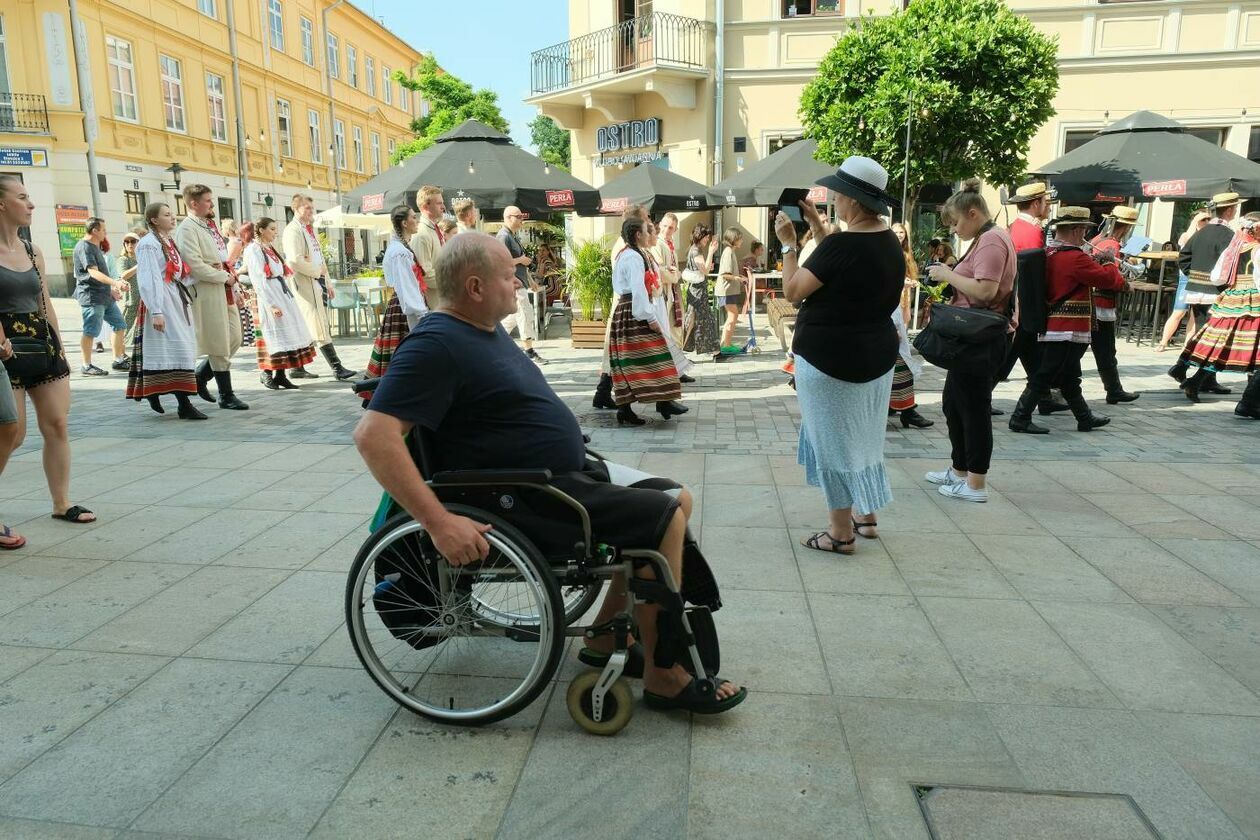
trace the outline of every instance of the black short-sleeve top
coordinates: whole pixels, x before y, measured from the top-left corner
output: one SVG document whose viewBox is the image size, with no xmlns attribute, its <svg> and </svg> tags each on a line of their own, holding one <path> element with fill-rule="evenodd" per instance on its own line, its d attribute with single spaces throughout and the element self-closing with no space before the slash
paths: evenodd
<svg viewBox="0 0 1260 840">
<path fill-rule="evenodd" d="M 793 339 L 793 352 L 829 376 L 851 382 L 867 382 L 878 378 L 891 370 L 897 357 L 899 341 L 891 316 L 900 301 L 905 271 L 905 259 L 895 234 L 890 230 L 866 233 L 837 232 L 826 236 L 818 245 L 804 265 L 823 285 L 802 302 Z"/>
</svg>

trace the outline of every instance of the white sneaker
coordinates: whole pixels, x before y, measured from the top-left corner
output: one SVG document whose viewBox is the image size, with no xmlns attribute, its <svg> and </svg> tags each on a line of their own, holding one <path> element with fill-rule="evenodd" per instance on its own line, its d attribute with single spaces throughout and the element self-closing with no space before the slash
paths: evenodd
<svg viewBox="0 0 1260 840">
<path fill-rule="evenodd" d="M 966 482 L 939 486 L 937 491 L 943 496 L 950 498 L 979 503 L 987 503 L 987 489 L 976 490 L 969 487 Z"/>
<path fill-rule="evenodd" d="M 929 472 L 925 474 L 925 480 L 934 485 L 942 485 L 946 486 L 961 483 L 965 483 L 965 477 L 958 476 L 951 468 L 946 468 L 945 470 L 937 472 Z"/>
</svg>

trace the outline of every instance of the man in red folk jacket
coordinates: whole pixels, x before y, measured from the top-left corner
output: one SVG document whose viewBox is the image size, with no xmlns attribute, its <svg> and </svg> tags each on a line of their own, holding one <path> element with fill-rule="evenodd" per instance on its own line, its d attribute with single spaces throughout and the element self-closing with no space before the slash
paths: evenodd
<svg viewBox="0 0 1260 840">
<path fill-rule="evenodd" d="M 1046 331 L 1038 336 L 1040 350 L 1038 364 L 1009 421 L 1011 431 L 1045 435 L 1049 430 L 1031 422 L 1031 414 L 1038 401 L 1047 398 L 1052 385 L 1059 387 L 1076 420 L 1078 431 L 1089 431 L 1107 424 L 1110 419 L 1092 413 L 1082 394 L 1080 361 L 1089 345 L 1094 318 L 1091 289 L 1122 290 L 1127 284 L 1114 264 L 1103 265 L 1086 255 L 1082 249 L 1088 227 L 1092 225 L 1089 210 L 1083 207 L 1061 207 L 1059 216 L 1050 223 L 1055 229 L 1054 237 L 1047 244 L 1046 292 L 1048 313 Z"/>
</svg>

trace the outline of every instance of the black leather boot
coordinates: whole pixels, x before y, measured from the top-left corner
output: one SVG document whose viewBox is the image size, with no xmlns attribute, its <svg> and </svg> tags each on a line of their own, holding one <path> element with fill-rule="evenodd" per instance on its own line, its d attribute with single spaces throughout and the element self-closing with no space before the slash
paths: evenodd
<svg viewBox="0 0 1260 840">
<path fill-rule="evenodd" d="M 181 419 L 190 420 L 203 420 L 208 419 L 207 416 L 196 408 L 185 394 L 177 394 L 178 408 L 177 416 Z"/>
<path fill-rule="evenodd" d="M 260 381 L 263 386 L 270 390 L 277 390 L 279 386 L 276 383 L 272 372 L 267 370 L 260 370 Z"/>
<path fill-rule="evenodd" d="M 292 370 L 290 376 L 295 379 L 319 378 L 318 374 L 306 370 L 304 366 L 300 366 Z"/>
<path fill-rule="evenodd" d="M 1210 379 L 1210 372 L 1200 367 L 1196 372 L 1185 380 L 1182 386 L 1183 391 L 1187 399 L 1193 403 L 1197 403 L 1201 402 L 1200 395 L 1201 391 L 1206 390 L 1206 386 Z"/>
<path fill-rule="evenodd" d="M 1039 414 L 1044 416 L 1048 416 L 1059 412 L 1068 411 L 1070 407 L 1066 402 L 1055 399 L 1055 395 L 1060 393 L 1055 390 L 1051 390 L 1046 396 L 1038 401 L 1037 409 Z"/>
<path fill-rule="evenodd" d="M 612 394 L 613 385 L 611 376 L 608 374 L 602 374 L 596 389 L 592 402 L 592 406 L 597 409 L 616 409 L 617 406 L 613 399 Z"/>
<path fill-rule="evenodd" d="M 209 382 L 214 376 L 214 374 L 207 359 L 202 361 L 195 369 L 195 376 L 198 396 L 202 399 L 208 402 L 216 402 L 216 398 L 212 396 L 207 387 Z"/>
<path fill-rule="evenodd" d="M 1239 417 L 1254 419 L 1260 419 L 1260 377 L 1251 376 L 1242 397 L 1234 409 L 1234 414 Z"/>
<path fill-rule="evenodd" d="M 148 396 L 147 400 L 150 407 L 153 411 L 159 414 L 164 414 L 165 410 L 161 404 L 159 395 Z"/>
<path fill-rule="evenodd" d="M 1106 391 L 1106 402 L 1110 405 L 1131 402 L 1139 398 L 1140 394 L 1124 391 L 1117 368 L 1099 369 L 1098 373 Z"/>
<path fill-rule="evenodd" d="M 641 426 L 645 424 L 645 420 L 634 413 L 631 405 L 627 404 L 618 408 L 616 417 L 618 425 Z"/>
<path fill-rule="evenodd" d="M 1200 388 L 1203 393 L 1207 393 L 1221 395 L 1227 395 L 1232 393 L 1232 389 L 1220 385 L 1214 372 L 1210 372 L 1207 378 Z"/>
<path fill-rule="evenodd" d="M 1186 380 L 1188 373 L 1188 365 L 1180 360 L 1168 369 L 1167 374 L 1180 383 Z"/>
<path fill-rule="evenodd" d="M 238 410 L 248 410 L 249 406 L 235 396 L 232 386 L 230 371 L 214 372 L 214 377 L 219 389 L 219 397 L 218 404 L 221 409 Z"/>
<path fill-rule="evenodd" d="M 1110 422 L 1110 418 L 1101 415 L 1097 415 L 1092 412 L 1082 394 L 1078 394 L 1065 397 L 1077 422 L 1078 431 L 1087 432 L 1106 425 Z"/>
<path fill-rule="evenodd" d="M 903 429 L 912 426 L 916 428 L 927 428 L 934 425 L 934 421 L 924 418 L 914 407 L 900 411 L 900 422 Z"/>
<path fill-rule="evenodd" d="M 335 378 L 339 381 L 351 381 L 359 378 L 359 372 L 345 368 L 342 364 L 332 343 L 320 346 L 320 350 L 325 359 L 334 372 Z"/>
<path fill-rule="evenodd" d="M 1008 421 L 1008 429 L 1013 432 L 1032 434 L 1048 434 L 1049 430 L 1032 422 L 1031 418 L 1033 410 L 1039 401 L 1038 396 L 1032 389 L 1026 387 L 1022 393 Z"/>
<path fill-rule="evenodd" d="M 675 401 L 658 401 L 656 404 L 656 409 L 661 415 L 663 419 L 667 420 L 672 416 L 682 415 L 688 412 L 689 408 Z"/>
<path fill-rule="evenodd" d="M 272 379 L 276 387 L 287 390 L 292 389 L 299 389 L 299 386 L 291 382 L 288 378 L 285 370 L 278 370 L 273 373 Z"/>
</svg>

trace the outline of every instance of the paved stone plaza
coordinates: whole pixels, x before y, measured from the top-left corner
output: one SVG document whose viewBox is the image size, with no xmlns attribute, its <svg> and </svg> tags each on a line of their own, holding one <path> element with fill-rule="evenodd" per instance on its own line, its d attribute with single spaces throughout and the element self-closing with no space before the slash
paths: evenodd
<svg viewBox="0 0 1260 840">
<path fill-rule="evenodd" d="M 122 399 L 125 376 L 73 381 L 74 497 L 100 514 L 101 523 L 82 528 L 49 520 L 35 428 L 0 480 L 0 518 L 29 537 L 27 548 L 0 556 L 0 837 L 461 838 L 646 837 L 927 838 L 915 786 L 948 785 L 1126 795 L 1163 838 L 1260 838 L 1260 447 L 1260 426 L 1232 418 L 1233 397 L 1191 407 L 1163 374 L 1171 355 L 1121 347 L 1126 385 L 1146 393 L 1133 406 L 1106 408 L 1091 364 L 1086 393 L 1114 422 L 1088 436 L 1057 415 L 1049 437 L 1014 436 L 1000 426 L 988 505 L 948 502 L 920 479 L 925 469 L 944 466 L 948 449 L 935 370 L 920 383 L 920 402 L 935 428 L 887 433 L 895 503 L 880 515 L 881 536 L 847 559 L 803 549 L 797 540 L 826 523 L 821 493 L 805 486 L 794 456 L 798 413 L 772 336 L 763 355 L 698 366 L 684 419 L 628 430 L 588 406 L 599 356 L 558 338 L 541 343 L 549 377 L 606 455 L 687 481 L 698 499 L 693 523 L 724 588 L 723 671 L 753 691 L 739 710 L 711 720 L 639 710 L 626 731 L 608 740 L 583 734 L 565 711 L 563 681 L 518 717 L 479 731 L 443 727 L 398 710 L 357 665 L 343 623 L 344 577 L 380 495 L 348 441 L 360 405 L 326 376 L 296 392 L 264 392 L 241 352 L 235 381 L 253 410 L 187 423 Z M 1045 838 L 1153 836 L 1123 798 L 1065 798 L 1066 809 L 1015 794 L 934 800 L 933 815 L 1040 814 L 1036 823 Z M 346 362 L 362 367 L 369 347 L 365 341 L 339 343 Z M 58 302 L 69 345 L 77 346 L 77 309 Z M 1001 386 L 997 404 L 1009 410 L 1022 382 Z M 579 669 L 572 644 L 561 681 Z M 981 836 L 941 827 L 939 837 Z"/>
</svg>

